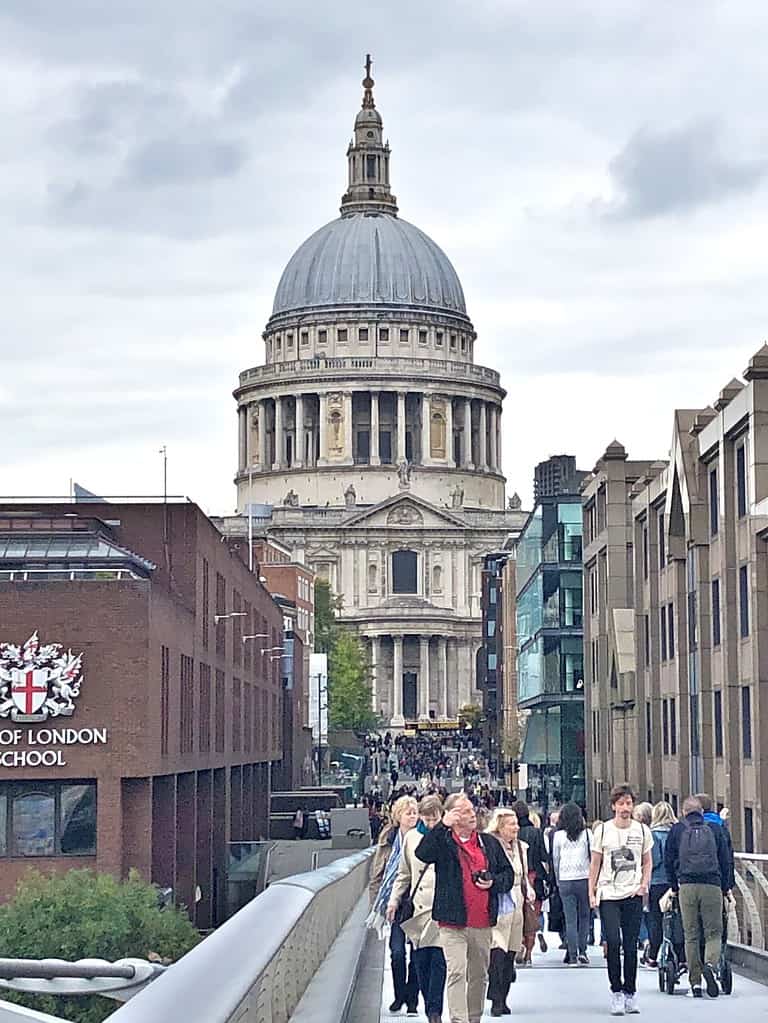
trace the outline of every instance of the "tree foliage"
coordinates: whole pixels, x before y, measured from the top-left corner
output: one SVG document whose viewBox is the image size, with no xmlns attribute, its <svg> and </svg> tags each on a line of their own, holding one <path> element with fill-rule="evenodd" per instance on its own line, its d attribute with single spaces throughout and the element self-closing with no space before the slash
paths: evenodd
<svg viewBox="0 0 768 1023">
<path fill-rule="evenodd" d="M 329 724 L 332 729 L 349 729 L 357 731 L 365 731 L 376 726 L 376 717 L 372 710 L 372 695 L 370 685 L 370 670 L 362 644 L 355 633 L 339 624 L 336 616 L 341 607 L 341 600 L 333 595 L 329 583 L 324 580 L 317 580 L 315 586 L 315 652 L 328 653 L 328 704 Z"/>
<path fill-rule="evenodd" d="M 369 667 L 360 641 L 354 633 L 343 628 L 338 631 L 329 658 L 329 726 L 335 729 L 367 730 L 375 726 L 376 719 L 372 709 L 372 698 Z"/>
<path fill-rule="evenodd" d="M 315 652 L 330 654 L 339 628 L 336 618 L 336 613 L 340 606 L 340 601 L 332 593 L 330 585 L 327 581 L 318 579 L 315 583 Z"/>
<path fill-rule="evenodd" d="M 72 960 L 94 957 L 112 961 L 126 957 L 147 958 L 151 953 L 172 961 L 181 957 L 199 941 L 199 934 L 183 910 L 170 907 L 159 910 L 156 889 L 133 871 L 127 881 L 88 870 L 73 870 L 61 875 L 45 876 L 32 872 L 18 884 L 14 898 L 0 907 L 0 957 L 40 959 L 50 957 Z M 119 1007 L 119 1002 L 96 996 L 74 997 L 17 994 L 3 991 L 2 998 L 78 1023 L 100 1023 Z"/>
<path fill-rule="evenodd" d="M 459 721 L 473 728 L 478 728 L 482 716 L 482 710 L 479 706 L 472 704 L 465 704 L 458 710 L 458 717 Z"/>
</svg>

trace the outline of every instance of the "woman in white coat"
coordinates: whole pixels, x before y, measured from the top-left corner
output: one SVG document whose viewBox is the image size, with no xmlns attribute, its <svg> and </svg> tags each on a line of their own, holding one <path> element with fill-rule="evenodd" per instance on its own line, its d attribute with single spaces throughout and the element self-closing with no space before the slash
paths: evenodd
<svg viewBox="0 0 768 1023">
<path fill-rule="evenodd" d="M 435 880 L 435 869 L 433 865 L 426 865 L 416 858 L 415 851 L 426 831 L 434 827 L 441 817 L 442 803 L 439 796 L 429 795 L 422 798 L 419 804 L 419 825 L 405 836 L 398 874 L 392 889 L 387 908 L 387 919 L 392 921 L 404 894 L 409 891 L 413 899 L 414 912 L 412 917 L 401 925 L 412 945 L 412 956 L 429 1023 L 440 1023 L 443 1007 L 443 995 L 446 978 L 446 964 L 443 951 L 439 944 L 439 927 L 432 917 Z"/>
</svg>

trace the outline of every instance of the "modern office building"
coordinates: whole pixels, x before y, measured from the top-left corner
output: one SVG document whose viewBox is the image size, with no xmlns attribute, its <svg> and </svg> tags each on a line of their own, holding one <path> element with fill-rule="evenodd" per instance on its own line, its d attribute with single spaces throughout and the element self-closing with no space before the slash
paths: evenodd
<svg viewBox="0 0 768 1023">
<path fill-rule="evenodd" d="M 576 493 L 540 498 L 523 529 L 516 546 L 517 693 L 518 707 L 527 713 L 520 761 L 528 767 L 528 797 L 546 809 L 569 799 L 584 803 L 584 718 L 582 536 L 581 497 Z"/>
<path fill-rule="evenodd" d="M 290 550 L 294 559 L 309 566 L 343 601 L 339 619 L 362 635 L 373 667 L 373 709 L 394 728 L 455 718 L 460 705 L 479 702 L 475 663 L 481 644 L 481 581 L 483 556 L 517 533 L 525 517 L 518 505 L 507 507 L 501 450 L 503 390 L 496 370 L 475 363 L 476 331 L 468 315 L 459 276 L 447 256 L 429 236 L 400 217 L 390 183 L 391 153 L 375 101 L 369 63 L 363 83 L 363 99 L 347 149 L 346 186 L 339 217 L 314 232 L 292 255 L 277 285 L 272 313 L 264 331 L 264 363 L 242 371 L 235 393 L 239 428 L 236 478 L 238 515 L 223 524 L 226 531 L 245 533 L 248 508 L 257 509 L 260 532 Z"/>
<path fill-rule="evenodd" d="M 48 872 L 83 866 L 123 876 L 132 868 L 172 891 L 200 927 L 211 927 L 224 916 L 231 844 L 267 838 L 270 775 L 282 758 L 280 656 L 284 616 L 263 585 L 197 506 L 191 503 L 90 503 L 0 505 L 0 858 L 3 864 L 0 898 L 10 895 L 18 878 L 31 867 Z"/>
<path fill-rule="evenodd" d="M 513 764 L 520 753 L 517 699 L 517 679 L 515 563 L 511 540 L 506 549 L 485 556 L 483 568 L 482 604 L 483 622 L 483 643 L 478 659 L 478 675 L 483 696 L 483 732 L 489 757 L 494 761 L 499 776 L 509 780 Z"/>
<path fill-rule="evenodd" d="M 768 346 L 764 346 L 750 361 L 742 380 L 733 379 L 710 407 L 675 411 L 669 463 L 646 463 L 647 471 L 622 470 L 622 452 L 613 445 L 584 490 L 588 569 L 587 594 L 594 586 L 596 611 L 588 623 L 588 640 L 606 651 L 588 670 L 590 805 L 604 809 L 606 786 L 613 781 L 629 777 L 648 798 L 667 798 L 675 806 L 691 791 L 709 791 L 717 803 L 731 808 L 731 828 L 736 848 L 765 851 L 765 814 L 768 803 L 768 757 L 759 739 L 768 726 L 768 700 L 764 695 L 765 659 L 768 654 L 768 550 Z M 606 522 L 625 522 L 623 542 L 619 532 L 613 538 L 625 555 L 625 585 L 609 593 L 601 583 Z M 620 484 L 622 471 L 636 482 Z"/>
<path fill-rule="evenodd" d="M 553 497 L 563 494 L 578 494 L 582 480 L 589 474 L 576 469 L 576 457 L 569 455 L 550 456 L 550 458 L 536 465 L 534 472 L 534 500 L 537 501 L 542 498 Z"/>
</svg>

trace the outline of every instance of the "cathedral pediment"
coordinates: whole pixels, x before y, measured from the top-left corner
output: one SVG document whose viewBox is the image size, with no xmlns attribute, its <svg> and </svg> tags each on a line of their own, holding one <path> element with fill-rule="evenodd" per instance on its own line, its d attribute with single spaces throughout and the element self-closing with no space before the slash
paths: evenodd
<svg viewBox="0 0 768 1023">
<path fill-rule="evenodd" d="M 466 528 L 466 523 L 456 515 L 442 508 L 438 508 L 421 498 L 410 494 L 398 494 L 360 512 L 345 520 L 342 528 L 374 528 L 387 527 L 429 529 Z"/>
</svg>

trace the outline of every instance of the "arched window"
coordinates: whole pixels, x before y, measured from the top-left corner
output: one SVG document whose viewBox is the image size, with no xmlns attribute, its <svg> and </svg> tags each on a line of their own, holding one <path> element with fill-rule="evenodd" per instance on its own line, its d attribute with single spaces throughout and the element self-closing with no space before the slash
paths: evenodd
<svg viewBox="0 0 768 1023">
<path fill-rule="evenodd" d="M 392 592 L 398 594 L 416 594 L 418 590 L 418 556 L 416 552 L 408 550 L 401 550 L 393 553 L 392 558 Z"/>
<path fill-rule="evenodd" d="M 432 572 L 432 588 L 434 593 L 442 593 L 443 579 L 443 571 L 441 565 L 434 565 Z"/>
<path fill-rule="evenodd" d="M 376 593 L 378 588 L 378 570 L 376 564 L 370 564 L 368 568 L 368 590 L 372 593 Z"/>
</svg>

